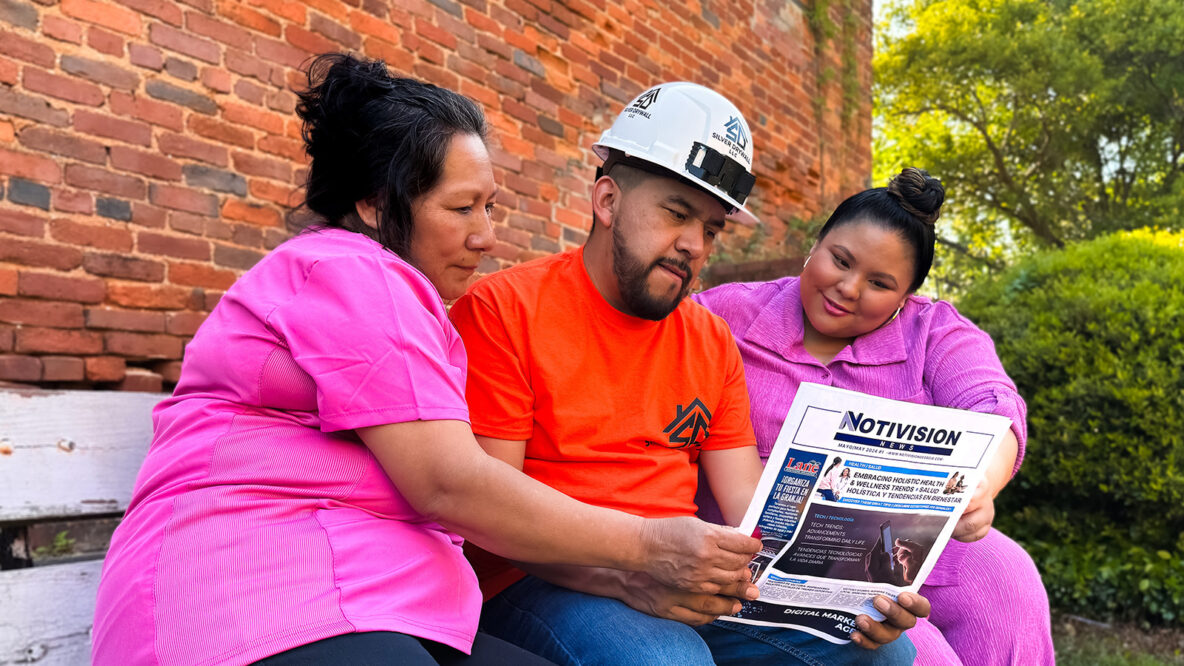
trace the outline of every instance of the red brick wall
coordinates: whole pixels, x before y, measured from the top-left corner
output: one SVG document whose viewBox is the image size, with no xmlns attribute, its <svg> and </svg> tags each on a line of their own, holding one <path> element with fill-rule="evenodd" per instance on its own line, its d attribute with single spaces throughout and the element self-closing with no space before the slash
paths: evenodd
<svg viewBox="0 0 1184 666">
<path fill-rule="evenodd" d="M 864 183 L 870 171 L 870 0 L 845 3 L 858 9 L 854 38 L 815 45 L 802 5 L 786 0 L 727 1 L 577 0 L 119 0 L 0 0 L 0 381 L 47 386 L 158 390 L 176 380 L 184 344 L 234 278 L 286 237 L 282 214 L 298 200 L 305 165 L 291 90 L 303 82 L 297 68 L 313 53 L 343 49 L 385 59 L 392 68 L 458 90 L 482 103 L 494 128 L 497 177 L 502 184 L 497 247 L 485 261 L 486 271 L 581 243 L 591 222 L 586 190 L 596 162 L 589 148 L 627 100 L 653 83 L 683 79 L 710 85 L 736 102 L 751 122 L 759 181 L 751 203 L 771 244 L 800 232 L 795 221 L 808 218 Z M 844 55 L 856 54 L 857 108 L 843 114 L 844 90 L 836 75 Z"/>
</svg>

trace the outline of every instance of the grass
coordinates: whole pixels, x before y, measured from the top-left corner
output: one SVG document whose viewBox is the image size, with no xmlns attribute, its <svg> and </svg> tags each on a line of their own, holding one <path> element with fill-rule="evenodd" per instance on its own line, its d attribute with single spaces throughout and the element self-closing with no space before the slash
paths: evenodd
<svg viewBox="0 0 1184 666">
<path fill-rule="evenodd" d="M 1144 630 L 1132 625 L 1102 623 L 1069 615 L 1053 616 L 1053 634 L 1058 666 L 1184 666 L 1184 628 Z"/>
</svg>

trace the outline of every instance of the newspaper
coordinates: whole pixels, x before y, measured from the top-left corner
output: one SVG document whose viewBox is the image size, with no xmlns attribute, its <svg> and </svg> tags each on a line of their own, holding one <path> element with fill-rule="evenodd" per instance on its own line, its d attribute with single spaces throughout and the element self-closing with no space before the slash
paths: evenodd
<svg viewBox="0 0 1184 666">
<path fill-rule="evenodd" d="M 756 602 L 745 602 L 740 613 L 722 620 L 769 626 L 788 625 L 836 643 L 849 642 L 858 615 L 865 613 L 877 620 L 885 619 L 871 604 L 878 593 L 895 599 L 901 591 L 918 591 L 944 547 L 1012 421 L 1005 417 L 896 401 L 804 382 L 797 393 L 739 530 L 758 534 L 765 546 L 749 565 L 761 594 Z"/>
</svg>

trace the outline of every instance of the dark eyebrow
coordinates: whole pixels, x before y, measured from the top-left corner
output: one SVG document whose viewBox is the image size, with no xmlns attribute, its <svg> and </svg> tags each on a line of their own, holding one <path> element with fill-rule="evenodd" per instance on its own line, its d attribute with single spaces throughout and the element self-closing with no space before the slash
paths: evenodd
<svg viewBox="0 0 1184 666">
<path fill-rule="evenodd" d="M 702 212 L 695 207 L 690 201 L 679 194 L 675 193 L 667 196 L 664 201 L 667 205 L 672 205 L 679 206 L 687 213 L 697 217 L 702 217 Z M 709 219 L 706 224 L 718 230 L 723 230 L 726 225 L 726 219 L 721 219 L 717 220 Z"/>
</svg>

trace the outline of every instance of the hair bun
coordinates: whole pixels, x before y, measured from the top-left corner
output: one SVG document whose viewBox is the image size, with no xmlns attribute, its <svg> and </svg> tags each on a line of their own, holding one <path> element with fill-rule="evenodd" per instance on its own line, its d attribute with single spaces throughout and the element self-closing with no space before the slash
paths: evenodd
<svg viewBox="0 0 1184 666">
<path fill-rule="evenodd" d="M 925 224 L 933 226 L 940 215 L 940 210 L 944 200 L 945 192 L 940 180 L 932 177 L 924 170 L 913 167 L 907 167 L 891 180 L 887 187 L 887 191 L 900 205 L 907 212 Z"/>
</svg>

